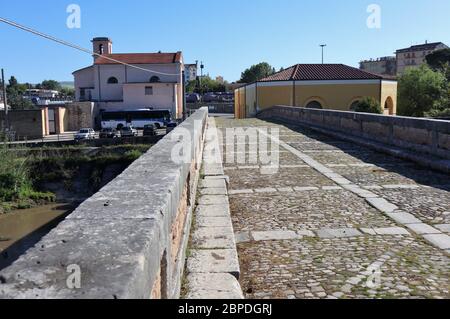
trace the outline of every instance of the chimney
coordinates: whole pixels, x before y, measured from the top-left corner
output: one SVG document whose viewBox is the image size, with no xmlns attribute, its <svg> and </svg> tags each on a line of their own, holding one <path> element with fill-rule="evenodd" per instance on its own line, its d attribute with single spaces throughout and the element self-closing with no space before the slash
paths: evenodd
<svg viewBox="0 0 450 319">
<path fill-rule="evenodd" d="M 92 40 L 93 46 L 93 52 L 97 54 L 95 56 L 94 54 L 94 62 L 98 57 L 97 53 L 98 54 L 100 55 L 107 54 L 112 54 L 112 40 L 106 37 L 97 37 Z"/>
</svg>

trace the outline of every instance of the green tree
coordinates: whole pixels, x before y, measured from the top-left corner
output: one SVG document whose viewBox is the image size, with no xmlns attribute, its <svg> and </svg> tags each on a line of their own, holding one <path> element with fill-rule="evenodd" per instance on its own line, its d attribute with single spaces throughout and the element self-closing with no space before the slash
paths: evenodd
<svg viewBox="0 0 450 319">
<path fill-rule="evenodd" d="M 443 65 L 450 63 L 450 49 L 441 49 L 443 50 L 438 50 L 426 56 L 426 59 L 427 63 L 432 69 L 437 70 L 441 69 Z"/>
<path fill-rule="evenodd" d="M 378 114 L 383 114 L 383 111 L 380 104 L 377 100 L 372 97 L 366 97 L 354 104 L 351 109 L 355 112 L 369 113 Z"/>
<path fill-rule="evenodd" d="M 54 80 L 44 80 L 39 86 L 40 89 L 49 90 L 61 91 L 62 88 L 59 82 Z"/>
<path fill-rule="evenodd" d="M 241 74 L 241 78 L 238 83 L 251 83 L 257 81 L 258 81 L 275 73 L 275 69 L 269 64 L 267 62 L 263 62 L 256 65 L 254 65 L 247 69 Z"/>
<path fill-rule="evenodd" d="M 195 80 L 191 81 L 187 84 L 186 89 L 187 93 L 197 93 L 218 92 L 225 92 L 226 88 L 226 82 L 222 83 L 220 83 L 210 77 L 211 76 L 206 75 L 208 76 L 203 76 L 201 80 Z"/>
<path fill-rule="evenodd" d="M 60 95 L 64 97 L 73 98 L 75 97 L 75 90 L 74 88 L 64 87 L 60 89 Z"/>
<path fill-rule="evenodd" d="M 26 84 L 19 84 L 18 80 L 13 76 L 9 80 L 9 84 L 7 87 L 7 91 L 8 105 L 10 105 L 13 110 L 17 110 L 30 109 L 34 108 L 33 103 L 29 100 L 22 98 L 28 88 Z"/>
<path fill-rule="evenodd" d="M 19 84 L 17 79 L 13 76 L 11 76 L 11 78 L 9 80 L 9 86 L 12 87 L 17 87 Z"/>
<path fill-rule="evenodd" d="M 444 108 L 447 102 L 448 92 L 448 84 L 444 75 L 440 72 L 434 71 L 429 67 L 423 64 L 420 68 L 410 69 L 405 72 L 399 79 L 398 88 L 398 115 L 418 117 L 423 117 L 430 111 Z"/>
</svg>

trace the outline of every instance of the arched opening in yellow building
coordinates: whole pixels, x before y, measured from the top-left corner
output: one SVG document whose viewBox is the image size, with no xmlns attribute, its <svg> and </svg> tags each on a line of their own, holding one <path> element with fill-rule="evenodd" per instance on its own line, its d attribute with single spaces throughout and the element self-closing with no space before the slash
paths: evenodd
<svg viewBox="0 0 450 319">
<path fill-rule="evenodd" d="M 385 114 L 392 115 L 394 115 L 394 103 L 392 97 L 388 96 L 390 97 L 387 97 L 385 102 L 384 107 Z"/>
<path fill-rule="evenodd" d="M 322 109 L 326 108 L 325 103 L 321 98 L 317 97 L 310 97 L 305 103 L 305 108 L 314 109 Z"/>
</svg>

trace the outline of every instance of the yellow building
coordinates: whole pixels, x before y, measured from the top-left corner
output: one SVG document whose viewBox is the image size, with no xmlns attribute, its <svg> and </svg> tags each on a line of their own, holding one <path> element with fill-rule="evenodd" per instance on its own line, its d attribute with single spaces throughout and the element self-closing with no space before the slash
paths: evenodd
<svg viewBox="0 0 450 319">
<path fill-rule="evenodd" d="M 259 81 L 255 83 L 249 84 L 235 90 L 235 118 L 243 118 L 256 116 L 257 112 L 277 105 L 281 105 L 312 108 L 350 111 L 353 105 L 365 97 L 373 97 L 383 106 L 385 115 L 395 115 L 397 107 L 397 80 L 370 73 L 348 66 L 340 64 L 298 64 Z"/>
</svg>

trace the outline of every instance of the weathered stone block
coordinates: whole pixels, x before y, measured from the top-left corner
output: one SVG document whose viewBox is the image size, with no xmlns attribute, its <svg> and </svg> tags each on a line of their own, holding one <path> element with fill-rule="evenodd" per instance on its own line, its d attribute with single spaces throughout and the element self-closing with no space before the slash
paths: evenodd
<svg viewBox="0 0 450 319">
<path fill-rule="evenodd" d="M 225 299 L 229 300 L 236 299 L 244 299 L 241 287 L 235 277 L 229 274 L 219 274 L 212 273 L 208 274 L 189 274 L 187 278 L 188 284 L 188 292 L 187 299 L 217 299 L 221 300 Z"/>
<path fill-rule="evenodd" d="M 193 250 L 191 256 L 187 262 L 187 269 L 189 273 L 228 273 L 239 279 L 240 274 L 240 270 L 237 253 L 235 249 L 219 249 L 215 250 Z"/>
<path fill-rule="evenodd" d="M 342 229 L 322 229 L 317 232 L 318 236 L 321 238 L 341 238 L 356 237 L 364 235 L 359 231 L 357 229 L 349 228 L 346 228 Z"/>
</svg>

